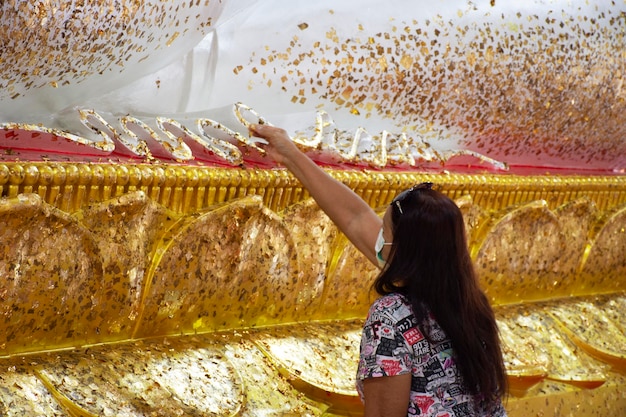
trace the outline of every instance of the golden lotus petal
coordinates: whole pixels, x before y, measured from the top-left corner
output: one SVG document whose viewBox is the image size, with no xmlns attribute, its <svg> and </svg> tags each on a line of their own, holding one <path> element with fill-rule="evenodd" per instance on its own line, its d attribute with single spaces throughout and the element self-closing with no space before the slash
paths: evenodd
<svg viewBox="0 0 626 417">
<path fill-rule="evenodd" d="M 610 319 L 607 315 L 590 300 L 571 300 L 550 308 L 549 312 L 557 321 L 566 334 L 578 345 L 591 355 L 610 364 L 616 369 L 620 371 L 626 370 L 626 335 Z"/>
</svg>

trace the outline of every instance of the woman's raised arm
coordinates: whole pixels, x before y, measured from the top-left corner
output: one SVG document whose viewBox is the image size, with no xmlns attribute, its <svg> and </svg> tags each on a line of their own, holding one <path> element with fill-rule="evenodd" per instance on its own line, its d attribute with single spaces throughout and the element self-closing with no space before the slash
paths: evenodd
<svg viewBox="0 0 626 417">
<path fill-rule="evenodd" d="M 382 221 L 372 208 L 359 196 L 344 184 L 333 178 L 306 155 L 297 148 L 284 129 L 267 125 L 252 125 L 250 129 L 251 134 L 265 140 L 268 144 L 260 144 L 274 161 L 286 167 L 302 184 L 320 207 L 347 237 L 373 264 L 377 265 L 374 247 L 378 232 L 382 225 Z"/>
</svg>

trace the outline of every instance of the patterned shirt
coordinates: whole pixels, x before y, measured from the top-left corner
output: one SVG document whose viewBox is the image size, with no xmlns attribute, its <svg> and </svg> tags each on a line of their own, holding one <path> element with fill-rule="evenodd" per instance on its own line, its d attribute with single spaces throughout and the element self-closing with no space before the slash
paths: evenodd
<svg viewBox="0 0 626 417">
<path fill-rule="evenodd" d="M 410 373 L 412 377 L 407 416 L 434 417 L 443 417 L 490 416 L 490 414 L 474 410 L 474 398 L 466 393 L 456 363 L 451 341 L 430 313 L 422 323 L 418 323 L 410 304 L 402 295 L 394 293 L 381 297 L 372 304 L 363 329 L 359 363 L 357 373 L 357 390 L 363 402 L 363 380 L 373 377 L 392 376 Z M 507 414 L 501 404 L 491 416 L 503 417 Z M 428 328 L 430 339 L 425 336 L 424 328 Z"/>
</svg>

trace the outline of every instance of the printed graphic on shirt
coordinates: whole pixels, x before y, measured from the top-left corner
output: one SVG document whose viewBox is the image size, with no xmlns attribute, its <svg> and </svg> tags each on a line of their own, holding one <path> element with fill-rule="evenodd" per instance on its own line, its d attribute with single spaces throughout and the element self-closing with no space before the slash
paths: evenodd
<svg viewBox="0 0 626 417">
<path fill-rule="evenodd" d="M 376 354 L 383 357 L 393 357 L 393 353 L 397 345 L 396 341 L 393 339 L 389 339 L 385 337 L 381 337 L 378 342 L 378 347 L 376 351 Z"/>
</svg>

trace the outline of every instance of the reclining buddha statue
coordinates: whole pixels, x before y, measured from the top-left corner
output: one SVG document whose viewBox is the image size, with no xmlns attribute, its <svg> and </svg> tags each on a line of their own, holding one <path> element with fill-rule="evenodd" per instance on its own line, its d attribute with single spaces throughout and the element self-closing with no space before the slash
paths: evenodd
<svg viewBox="0 0 626 417">
<path fill-rule="evenodd" d="M 287 0 L 43 1 L 6 0 L 0 6 L 0 233 L 4 245 L 0 257 L 0 416 L 268 416 L 356 416 L 364 413 L 354 385 L 361 327 L 374 293 L 369 291 L 377 272 L 332 223 L 293 176 L 269 160 L 248 128 L 257 123 L 281 126 L 314 161 L 358 193 L 381 214 L 398 192 L 421 181 L 435 182 L 463 211 L 473 263 L 496 313 L 511 390 L 505 406 L 509 416 L 623 416 L 626 412 L 626 129 L 626 3 L 604 0 L 503 2 L 389 0 L 292 2 Z"/>
</svg>

